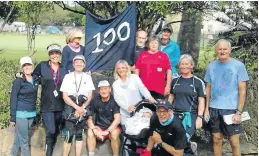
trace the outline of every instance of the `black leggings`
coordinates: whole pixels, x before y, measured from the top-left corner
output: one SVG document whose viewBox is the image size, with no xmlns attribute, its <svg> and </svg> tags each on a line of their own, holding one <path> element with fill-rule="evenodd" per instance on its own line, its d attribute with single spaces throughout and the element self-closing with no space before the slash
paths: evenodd
<svg viewBox="0 0 259 156">
<path fill-rule="evenodd" d="M 57 111 L 53 112 L 43 112 L 42 114 L 43 122 L 45 127 L 46 139 L 46 156 L 52 156 L 53 151 L 55 144 L 56 143 L 58 134 L 59 134 L 60 126 L 62 119 L 62 111 Z"/>
<path fill-rule="evenodd" d="M 82 125 L 83 124 L 85 123 L 78 123 L 78 125 L 77 125 L 74 123 L 70 121 L 65 121 L 65 127 L 67 131 L 66 132 L 65 142 L 67 143 L 71 143 L 74 136 L 75 136 L 75 140 L 78 141 L 82 141 L 83 139 L 83 135 L 84 129 Z"/>
</svg>

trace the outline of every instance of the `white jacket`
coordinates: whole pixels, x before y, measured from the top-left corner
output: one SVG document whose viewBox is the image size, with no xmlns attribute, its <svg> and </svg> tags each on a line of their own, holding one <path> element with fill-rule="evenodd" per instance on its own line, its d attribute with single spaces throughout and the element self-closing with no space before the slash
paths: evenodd
<svg viewBox="0 0 259 156">
<path fill-rule="evenodd" d="M 122 82 L 120 78 L 115 81 L 112 86 L 113 88 L 114 99 L 120 107 L 120 114 L 126 116 L 126 117 L 130 117 L 130 113 L 128 110 L 129 105 L 134 105 L 138 103 L 138 102 L 142 100 L 141 94 L 147 99 L 151 97 L 151 95 L 150 93 L 142 82 L 138 75 L 134 74 L 131 74 L 127 79 L 125 83 Z"/>
</svg>

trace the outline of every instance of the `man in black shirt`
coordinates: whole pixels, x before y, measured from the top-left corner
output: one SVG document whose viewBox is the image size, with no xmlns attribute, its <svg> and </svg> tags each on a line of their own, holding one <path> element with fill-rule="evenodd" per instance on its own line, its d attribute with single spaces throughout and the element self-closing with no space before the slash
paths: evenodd
<svg viewBox="0 0 259 156">
<path fill-rule="evenodd" d="M 142 30 L 140 30 L 136 32 L 136 48 L 134 56 L 134 63 L 131 68 L 131 71 L 134 72 L 135 70 L 135 64 L 137 60 L 139 54 L 143 51 L 145 51 L 149 49 L 146 46 L 147 36 L 148 36 L 146 31 Z"/>
<path fill-rule="evenodd" d="M 89 156 L 94 156 L 94 153 L 96 145 L 96 139 L 97 139 L 103 142 L 107 139 L 109 138 L 111 140 L 111 144 L 113 153 L 114 156 L 118 156 L 119 154 L 120 139 L 119 138 L 121 130 L 119 126 L 120 122 L 120 109 L 116 102 L 115 103 L 114 97 L 110 94 L 111 92 L 111 88 L 109 82 L 105 80 L 99 82 L 98 86 L 100 95 L 95 98 L 91 101 L 90 106 L 91 115 L 88 120 L 88 125 L 89 129 L 88 130 L 87 144 L 88 146 Z M 95 123 L 94 123 L 92 118 L 95 113 Z"/>
<path fill-rule="evenodd" d="M 163 100 L 159 100 L 157 105 L 156 114 L 157 115 L 152 116 L 150 126 L 150 136 L 149 138 L 147 147 L 144 152 L 143 156 L 147 156 L 150 155 L 150 150 L 153 156 L 182 156 L 184 151 L 184 147 L 185 149 L 187 145 L 187 139 L 185 131 L 182 125 L 181 121 L 178 117 L 174 116 L 172 109 L 172 105 L 167 101 Z"/>
</svg>

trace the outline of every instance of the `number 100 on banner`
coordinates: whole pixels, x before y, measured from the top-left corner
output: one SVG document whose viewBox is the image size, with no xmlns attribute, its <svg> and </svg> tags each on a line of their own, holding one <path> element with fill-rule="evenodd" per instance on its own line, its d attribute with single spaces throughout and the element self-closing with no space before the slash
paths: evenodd
<svg viewBox="0 0 259 156">
<path fill-rule="evenodd" d="M 99 48 L 101 44 L 101 40 L 103 36 L 103 44 L 107 46 L 111 44 L 115 41 L 117 35 L 118 37 L 118 39 L 122 42 L 127 40 L 128 38 L 129 40 L 130 34 L 130 26 L 128 22 L 125 22 L 121 23 L 118 27 L 117 31 L 113 28 L 111 28 L 106 31 L 102 37 L 100 32 L 99 32 L 95 35 L 93 36 L 94 40 L 96 37 L 96 45 L 97 45 L 95 50 L 91 52 L 94 53 L 99 53 L 103 51 L 104 50 Z M 124 27 L 126 30 L 126 35 L 124 36 L 122 36 L 121 31 Z M 111 37 L 110 41 L 107 41 L 106 38 L 111 35 Z"/>
</svg>

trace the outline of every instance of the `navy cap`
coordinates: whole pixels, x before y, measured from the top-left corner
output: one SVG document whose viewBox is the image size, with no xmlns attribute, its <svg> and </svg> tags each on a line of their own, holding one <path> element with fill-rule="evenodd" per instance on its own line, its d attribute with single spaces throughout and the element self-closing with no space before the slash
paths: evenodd
<svg viewBox="0 0 259 156">
<path fill-rule="evenodd" d="M 168 109 L 172 109 L 172 104 L 167 100 L 157 100 L 156 108 L 163 107 L 168 110 Z"/>
</svg>

